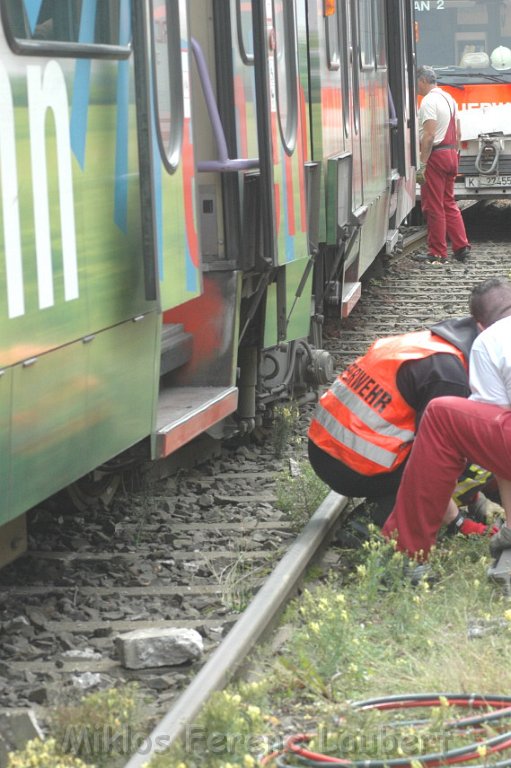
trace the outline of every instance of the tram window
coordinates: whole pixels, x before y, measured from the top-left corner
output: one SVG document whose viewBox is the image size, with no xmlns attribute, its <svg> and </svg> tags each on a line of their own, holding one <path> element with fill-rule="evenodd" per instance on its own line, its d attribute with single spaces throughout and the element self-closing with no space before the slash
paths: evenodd
<svg viewBox="0 0 511 768">
<path fill-rule="evenodd" d="M 294 12 L 294 4 L 285 0 L 273 0 L 275 40 L 276 89 L 279 123 L 282 142 L 287 153 L 292 154 L 296 145 L 297 123 L 297 83 L 296 42 Z"/>
<path fill-rule="evenodd" d="M 378 68 L 385 68 L 387 65 L 386 42 L 386 31 L 385 8 L 385 0 L 374 0 L 374 20 L 375 38 L 376 64 Z"/>
<path fill-rule="evenodd" d="M 338 18 L 336 13 L 325 17 L 326 46 L 327 62 L 328 68 L 331 70 L 338 70 L 340 67 L 340 44 Z"/>
<path fill-rule="evenodd" d="M 237 23 L 237 28 L 238 44 L 241 57 L 244 63 L 248 65 L 253 65 L 254 61 L 253 42 L 252 7 L 252 0 L 238 0 L 236 5 Z"/>
<path fill-rule="evenodd" d="M 183 134 L 184 107 L 183 92 L 182 58 L 180 29 L 179 0 L 151 0 L 152 16 L 152 37 L 157 125 L 157 133 L 161 156 L 168 171 L 172 173 L 176 170 L 180 158 Z"/>
<path fill-rule="evenodd" d="M 18 53 L 43 54 L 47 51 L 57 55 L 80 56 L 79 47 L 91 57 L 124 57 L 129 55 L 128 40 L 121 40 L 121 28 L 127 29 L 129 25 L 129 4 L 124 0 L 40 0 L 34 3 L 27 0 L 3 0 L 1 6 L 3 22 L 11 48 Z"/>
<path fill-rule="evenodd" d="M 372 29 L 372 4 L 371 0 L 365 0 L 359 4 L 359 33 L 360 55 L 360 64 L 362 69 L 366 69 L 373 68 L 375 64 L 374 55 Z"/>
</svg>

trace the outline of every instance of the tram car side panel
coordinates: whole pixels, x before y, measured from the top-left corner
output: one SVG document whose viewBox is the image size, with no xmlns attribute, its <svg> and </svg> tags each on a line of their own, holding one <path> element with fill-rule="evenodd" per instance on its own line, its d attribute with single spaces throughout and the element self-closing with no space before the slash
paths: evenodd
<svg viewBox="0 0 511 768">
<path fill-rule="evenodd" d="M 481 199 L 504 198 L 510 195 L 511 186 L 511 3 L 507 0 L 483 0 L 474 4 L 468 0 L 457 2 L 453 0 L 414 2 L 417 37 L 417 62 L 435 68 L 438 84 L 452 95 L 458 104 L 461 129 L 461 145 L 459 161 L 459 174 L 454 185 L 457 199 Z"/>
<path fill-rule="evenodd" d="M 408 72 L 412 67 L 411 48 L 405 44 L 411 37 L 411 14 L 406 14 L 403 0 L 393 0 L 389 4 L 368 2 L 332 3 L 316 2 L 309 13 L 311 89 L 312 159 L 322 163 L 324 189 L 326 232 L 322 247 L 322 259 L 316 270 L 315 291 L 317 310 L 320 314 L 327 305 L 340 304 L 342 316 L 349 314 L 360 294 L 360 278 L 384 246 L 391 251 L 397 241 L 398 227 L 413 206 L 415 186 L 412 178 L 411 135 L 415 125 L 407 111 L 409 101 L 405 92 L 401 97 L 399 116 L 391 123 L 389 90 L 391 80 L 395 89 L 409 90 Z M 400 26 L 399 36 L 391 24 L 398 19 Z M 400 147 L 390 147 L 395 134 Z M 314 53 L 313 40 L 318 40 L 318 49 Z"/>
<path fill-rule="evenodd" d="M 2 113 L 0 135 L 2 158 L 2 220 L 4 258 L 0 270 L 4 299 L 0 322 L 0 367 L 11 392 L 2 396 L 9 440 L 3 459 L 6 490 L 0 503 L 0 522 L 5 522 L 148 434 L 152 421 L 158 322 L 154 303 L 144 296 L 135 144 L 126 139 L 136 118 L 124 75 L 129 52 L 123 33 L 129 26 L 129 10 L 116 1 L 95 17 L 92 4 L 84 4 L 78 17 L 69 3 L 54 16 L 49 2 L 40 4 L 3 3 L 1 17 L 11 45 L 1 36 Z M 80 59 L 74 51 L 86 47 L 90 56 Z"/>
</svg>

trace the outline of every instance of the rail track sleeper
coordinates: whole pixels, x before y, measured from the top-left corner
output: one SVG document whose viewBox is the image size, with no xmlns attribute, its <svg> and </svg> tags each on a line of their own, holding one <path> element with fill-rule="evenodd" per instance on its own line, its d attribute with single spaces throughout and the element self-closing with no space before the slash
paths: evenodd
<svg viewBox="0 0 511 768">
<path fill-rule="evenodd" d="M 128 597 L 172 596 L 213 595 L 220 593 L 222 589 L 221 585 L 204 584 L 180 586 L 128 586 L 97 587 L 79 586 L 62 586 L 49 584 L 45 586 L 21 587 L 9 587 L 5 588 L 6 595 L 20 597 L 34 595 L 62 595 L 71 594 L 84 597 L 89 596 L 110 596 L 117 595 Z M 254 585 L 258 586 L 260 582 L 254 580 Z"/>
<path fill-rule="evenodd" d="M 286 531 L 290 530 L 292 526 L 292 522 L 288 520 L 272 522 L 261 521 L 256 518 L 245 522 L 235 523 L 236 522 L 226 523 L 219 522 L 217 523 L 184 523 L 174 524 L 171 520 L 171 527 L 172 531 L 185 532 L 190 531 L 199 532 L 204 531 L 219 532 L 230 531 L 247 533 L 251 533 L 259 531 Z M 139 530 L 140 524 L 138 523 L 127 522 L 120 525 L 118 529 L 120 531 Z M 144 532 L 152 532 L 161 530 L 162 524 L 149 524 L 144 526 Z"/>
<path fill-rule="evenodd" d="M 165 563 L 169 560 L 197 560 L 197 551 L 174 551 L 170 548 L 165 555 L 149 552 L 141 553 L 139 548 L 136 552 L 71 552 L 58 552 L 32 551 L 26 555 L 37 560 L 48 560 L 66 563 L 93 561 L 111 562 L 116 560 L 125 561 L 133 560 L 139 562 L 145 559 L 154 563 Z M 232 560 L 240 557 L 240 551 L 224 550 L 201 550 L 203 559 L 214 560 Z M 242 550 L 244 559 L 263 559 L 276 556 L 274 551 L 259 550 L 254 552 Z"/>
<path fill-rule="evenodd" d="M 232 618 L 223 617 L 212 619 L 200 618 L 192 620 L 180 619 L 174 619 L 164 620 L 157 618 L 141 620 L 81 621 L 77 620 L 65 621 L 56 621 L 50 620 L 46 622 L 45 626 L 49 635 L 66 632 L 74 634 L 92 634 L 97 631 L 108 630 L 114 632 L 124 632 L 137 629 L 166 628 L 190 628 L 197 629 L 197 627 L 216 628 L 232 622 Z"/>
</svg>

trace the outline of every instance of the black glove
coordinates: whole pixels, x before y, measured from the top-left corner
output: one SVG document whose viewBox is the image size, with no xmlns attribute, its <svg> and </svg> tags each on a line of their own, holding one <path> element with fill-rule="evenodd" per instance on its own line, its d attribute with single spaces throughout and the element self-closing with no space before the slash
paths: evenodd
<svg viewBox="0 0 511 768">
<path fill-rule="evenodd" d="M 490 552 L 493 558 L 498 558 L 502 550 L 511 548 L 511 528 L 504 524 L 503 524 L 497 533 L 492 536 L 489 543 L 490 548 Z"/>
</svg>

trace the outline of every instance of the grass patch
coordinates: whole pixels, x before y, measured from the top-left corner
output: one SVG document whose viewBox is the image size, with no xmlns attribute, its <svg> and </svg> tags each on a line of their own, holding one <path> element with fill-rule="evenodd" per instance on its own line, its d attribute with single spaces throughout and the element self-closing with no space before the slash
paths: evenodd
<svg viewBox="0 0 511 768">
<path fill-rule="evenodd" d="M 136 684 L 129 684 L 121 688 L 114 688 L 95 692 L 82 697 L 77 703 L 62 705 L 53 712 L 49 726 L 49 738 L 44 741 L 34 740 L 28 742 L 25 749 L 10 753 L 7 768 L 95 768 L 120 768 L 138 745 L 149 723 L 143 723 L 143 701 Z"/>
<path fill-rule="evenodd" d="M 499 587 L 487 580 L 486 571 L 490 561 L 486 539 L 453 537 L 441 542 L 430 558 L 436 581 L 412 586 L 403 576 L 404 557 L 376 534 L 351 558 L 352 569 L 332 572 L 326 581 L 306 589 L 287 611 L 283 621 L 294 628 L 276 658 L 274 651 L 259 652 L 254 666 L 263 680 L 254 691 L 248 686 L 231 689 L 213 702 L 213 708 L 198 721 L 201 735 L 200 758 L 184 742 L 170 755 L 162 755 L 150 764 L 158 768 L 223 768 L 258 765 L 265 748 L 285 735 L 306 731 L 316 735 L 309 746 L 336 755 L 356 759 L 390 759 L 406 755 L 415 761 L 427 751 L 467 744 L 466 735 L 448 730 L 455 712 L 448 702 L 423 710 L 406 710 L 404 714 L 357 711 L 350 702 L 381 696 L 387 697 L 398 694 L 445 693 L 507 694 L 511 687 L 511 670 L 506 660 L 511 634 L 511 606 Z M 491 766 L 500 756 L 486 756 L 481 746 L 481 761 Z M 486 725 L 478 739 L 488 738 L 497 731 Z M 260 710 L 252 721 L 246 713 L 253 705 Z M 207 738 L 208 728 L 217 734 L 217 746 Z M 237 733 L 244 749 L 234 750 Z M 272 767 L 277 764 L 267 759 L 263 765 Z M 425 721 L 418 727 L 414 719 Z M 476 738 L 471 732 L 468 744 Z M 226 747 L 220 753 L 218 743 Z"/>
<path fill-rule="evenodd" d="M 277 458 L 281 458 L 284 453 L 289 446 L 293 435 L 297 430 L 300 413 L 298 406 L 291 402 L 287 404 L 276 406 L 273 411 L 273 419 L 271 437 L 274 453 Z"/>
<path fill-rule="evenodd" d="M 486 692 L 510 690 L 511 670 L 501 664 L 510 640 L 508 602 L 500 590 L 486 578 L 486 569 L 489 563 L 486 541 L 455 537 L 432 554 L 431 565 L 439 580 L 432 586 L 425 582 L 414 587 L 403 578 L 403 557 L 388 544 L 375 537 L 365 545 L 353 573 L 340 578 L 334 573 L 327 583 L 312 591 L 306 591 L 293 608 L 299 629 L 288 644 L 286 658 L 292 662 L 297 671 L 314 670 L 313 680 L 309 683 L 306 675 L 301 675 L 296 687 L 315 696 L 321 693 L 333 703 L 361 697 L 415 691 L 445 690 Z M 470 628 L 475 625 L 493 627 L 494 631 L 469 641 Z"/>
<path fill-rule="evenodd" d="M 8 768 L 94 768 L 91 764 L 87 764 L 78 758 L 63 754 L 53 738 L 43 741 L 35 739 L 28 742 L 24 750 L 9 754 Z"/>
<path fill-rule="evenodd" d="M 64 752 L 94 763 L 97 768 L 113 768 L 124 764 L 126 755 L 129 755 L 140 734 L 140 721 L 143 708 L 143 702 L 137 684 L 132 683 L 119 688 L 112 688 L 95 692 L 81 698 L 78 703 L 58 707 L 52 715 L 51 733 Z"/>
<path fill-rule="evenodd" d="M 265 565 L 255 566 L 253 562 L 247 558 L 245 552 L 239 551 L 235 559 L 225 564 L 219 564 L 214 558 L 210 558 L 207 552 L 203 552 L 202 558 L 204 563 L 211 573 L 212 577 L 219 586 L 219 598 L 223 606 L 229 611 L 235 613 L 243 613 L 253 596 L 257 578 L 264 578 L 268 571 L 270 566 Z"/>
<path fill-rule="evenodd" d="M 300 461 L 293 460 L 290 472 L 282 473 L 276 480 L 277 508 L 284 512 L 295 528 L 301 528 L 309 521 L 312 515 L 330 491 L 328 487 L 315 473 L 307 459 Z"/>
<path fill-rule="evenodd" d="M 186 736 L 165 753 L 154 758 L 150 764 L 151 768 L 226 768 L 240 766 L 247 768 L 254 768 L 258 763 L 255 755 L 266 750 L 267 744 L 267 724 L 263 709 L 269 705 L 266 696 L 268 684 L 263 682 L 243 683 L 228 690 L 215 693 L 196 721 L 186 729 Z"/>
</svg>

